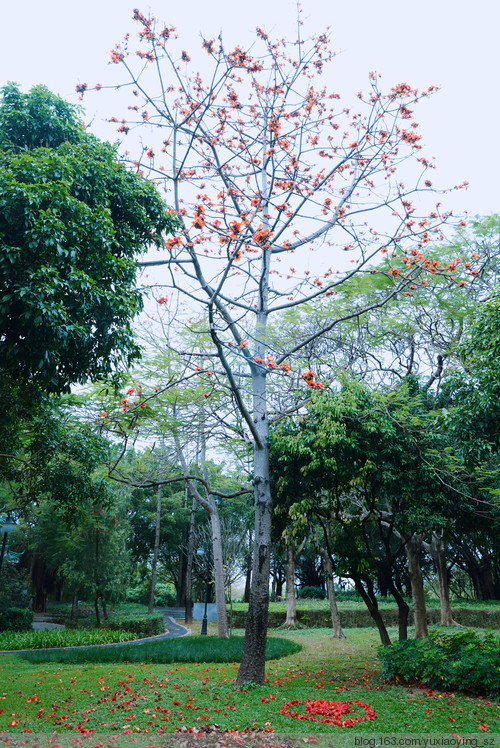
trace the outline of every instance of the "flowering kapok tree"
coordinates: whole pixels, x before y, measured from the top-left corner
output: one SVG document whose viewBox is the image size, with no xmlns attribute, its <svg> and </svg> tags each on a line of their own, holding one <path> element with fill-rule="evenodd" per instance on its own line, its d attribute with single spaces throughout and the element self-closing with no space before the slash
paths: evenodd
<svg viewBox="0 0 500 748">
<path fill-rule="evenodd" d="M 252 585 L 242 660 L 237 682 L 264 682 L 272 507 L 268 467 L 268 435 L 271 407 L 269 382 L 292 378 L 306 392 L 323 387 L 313 370 L 294 372 L 295 357 L 314 339 L 341 322 L 387 303 L 396 294 L 416 291 L 426 274 L 444 270 L 426 257 L 426 245 L 440 233 L 444 216 L 438 206 L 426 216 L 416 208 L 420 192 L 433 192 L 428 175 L 433 164 L 422 155 L 417 125 L 413 117 L 413 106 L 433 92 L 434 86 L 420 93 L 405 82 L 382 94 L 375 74 L 371 73 L 369 95 L 359 94 L 360 112 L 353 112 L 317 82 L 333 55 L 326 33 L 303 40 L 298 22 L 298 39 L 273 41 L 258 27 L 252 49 L 226 49 L 221 39 L 203 39 L 204 75 L 190 72 L 190 55 L 178 45 L 176 30 L 136 10 L 133 16 L 139 27 L 137 49 L 129 35 L 111 51 L 111 60 L 126 74 L 117 87 L 131 95 L 126 116 L 110 118 L 132 147 L 140 130 L 139 156 L 126 158 L 163 188 L 183 223 L 177 235 L 166 240 L 164 257 L 143 264 L 165 266 L 164 284 L 179 290 L 204 320 L 213 345 L 214 375 L 226 378 L 254 451 L 255 546 Z M 323 327 L 285 341 L 269 334 L 271 322 L 285 311 L 326 296 L 331 303 L 331 316 Z M 337 317 L 334 306 L 346 281 L 354 274 L 377 275 L 380 292 L 368 305 L 357 304 Z M 458 268 L 446 268 L 452 282 L 459 283 Z M 81 83 L 76 89 L 83 94 L 89 87 Z"/>
</svg>

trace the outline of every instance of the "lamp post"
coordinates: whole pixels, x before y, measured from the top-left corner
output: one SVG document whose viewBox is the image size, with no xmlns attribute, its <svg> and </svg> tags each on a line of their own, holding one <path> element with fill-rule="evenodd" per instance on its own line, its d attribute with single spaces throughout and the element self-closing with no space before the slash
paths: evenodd
<svg viewBox="0 0 500 748">
<path fill-rule="evenodd" d="M 207 627 L 208 623 L 207 614 L 207 609 L 209 592 L 210 576 L 210 553 L 211 547 L 209 544 L 208 548 L 208 552 L 206 555 L 206 583 L 205 596 L 204 615 L 202 621 L 201 631 L 201 635 L 207 635 Z M 197 551 L 197 555 L 201 556 L 205 555 L 205 549 L 201 546 Z"/>
<path fill-rule="evenodd" d="M 9 514 L 5 519 L 1 527 L 1 531 L 3 535 L 2 545 L 0 555 L 0 571 L 1 571 L 7 540 L 7 535 L 15 528 L 15 524 Z"/>
</svg>

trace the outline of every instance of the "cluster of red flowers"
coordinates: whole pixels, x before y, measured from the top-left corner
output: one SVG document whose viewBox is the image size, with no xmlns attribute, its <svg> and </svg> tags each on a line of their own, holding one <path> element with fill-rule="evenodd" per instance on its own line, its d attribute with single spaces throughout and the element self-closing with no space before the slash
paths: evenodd
<svg viewBox="0 0 500 748">
<path fill-rule="evenodd" d="M 295 719 L 314 721 L 345 728 L 349 728 L 362 721 L 370 721 L 376 719 L 376 713 L 370 705 L 364 703 L 359 700 L 353 701 L 345 701 L 309 700 L 304 702 L 299 700 L 293 700 L 284 704 L 280 713 Z M 305 713 L 291 712 L 290 707 L 305 703 Z M 351 717 L 346 715 L 357 714 L 358 710 L 354 707 L 365 709 L 364 715 Z M 345 720 L 341 718 L 348 716 Z"/>
<path fill-rule="evenodd" d="M 310 388 L 323 390 L 325 386 L 320 383 L 315 381 L 315 373 L 311 370 L 310 370 L 300 375 L 300 376 L 306 383 Z"/>
</svg>

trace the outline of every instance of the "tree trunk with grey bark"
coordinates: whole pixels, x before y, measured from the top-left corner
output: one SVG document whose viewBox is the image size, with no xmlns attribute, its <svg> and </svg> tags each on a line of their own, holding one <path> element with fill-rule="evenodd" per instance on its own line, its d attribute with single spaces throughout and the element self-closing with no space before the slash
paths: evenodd
<svg viewBox="0 0 500 748">
<path fill-rule="evenodd" d="M 268 440 L 269 432 L 266 397 L 266 381 L 265 374 L 260 367 L 254 366 L 252 379 L 253 391 L 253 422 L 257 438 L 254 444 L 254 498 L 255 506 L 254 547 L 251 592 L 245 631 L 242 659 L 236 682 L 238 686 L 250 682 L 263 685 L 265 681 L 265 655 L 268 615 L 271 544 L 272 509 L 269 474 L 269 453 Z"/>
<path fill-rule="evenodd" d="M 161 485 L 158 485 L 157 494 L 157 507 L 156 512 L 155 535 L 152 566 L 150 590 L 148 606 L 148 614 L 153 613 L 157 573 L 158 556 L 159 552 L 160 536 L 161 509 L 162 503 L 162 490 Z"/>
<path fill-rule="evenodd" d="M 295 554 L 291 545 L 287 545 L 286 550 L 286 604 L 287 602 L 285 627 L 296 627 L 298 624 L 295 585 Z"/>
<path fill-rule="evenodd" d="M 414 611 L 415 639 L 426 637 L 428 632 L 426 606 L 423 580 L 420 562 L 420 556 L 422 545 L 422 538 L 420 534 L 414 533 L 405 543 L 405 549 L 408 561 L 408 569 L 410 578 Z"/>
<path fill-rule="evenodd" d="M 220 519 L 218 511 L 212 511 L 210 514 L 212 533 L 212 542 L 214 571 L 215 593 L 217 614 L 218 626 L 218 638 L 229 638 L 229 632 L 226 607 L 223 556 L 222 537 Z"/>
<path fill-rule="evenodd" d="M 368 578 L 363 578 L 358 574 L 351 574 L 352 578 L 355 584 L 356 589 L 366 604 L 371 616 L 375 623 L 379 632 L 380 639 L 383 646 L 389 646 L 391 642 L 388 632 L 380 612 L 371 580 Z"/>
<path fill-rule="evenodd" d="M 194 553 L 194 537 L 196 508 L 196 500 L 193 496 L 188 539 L 188 547 L 186 571 L 186 588 L 185 611 L 185 621 L 187 624 L 191 624 L 193 619 L 192 618 L 193 602 L 192 597 L 192 572 Z"/>
<path fill-rule="evenodd" d="M 454 620 L 452 616 L 449 589 L 449 583 L 446 556 L 447 544 L 444 538 L 444 533 L 442 530 L 438 533 L 435 531 L 432 532 L 430 543 L 424 543 L 425 548 L 432 558 L 436 568 L 440 606 L 440 622 L 442 626 L 449 626 L 458 625 Z"/>
<path fill-rule="evenodd" d="M 332 638 L 345 639 L 346 637 L 342 629 L 336 598 L 332 564 L 327 551 L 321 548 L 320 552 L 322 559 L 326 577 L 327 595 L 330 610 L 333 632 Z"/>
</svg>

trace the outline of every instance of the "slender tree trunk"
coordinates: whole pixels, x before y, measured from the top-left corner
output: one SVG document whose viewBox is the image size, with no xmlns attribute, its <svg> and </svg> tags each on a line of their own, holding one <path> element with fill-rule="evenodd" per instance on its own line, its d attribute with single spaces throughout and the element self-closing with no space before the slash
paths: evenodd
<svg viewBox="0 0 500 748">
<path fill-rule="evenodd" d="M 196 500 L 193 496 L 192 502 L 190 522 L 188 538 L 188 549 L 186 569 L 186 594 L 185 621 L 187 624 L 191 624 L 193 619 L 192 618 L 193 602 L 192 595 L 192 573 L 194 553 L 194 538 L 196 511 Z"/>
<path fill-rule="evenodd" d="M 276 598 L 277 600 L 281 600 L 283 596 L 283 590 L 284 578 L 281 573 L 282 569 L 278 567 L 276 574 Z"/>
<path fill-rule="evenodd" d="M 326 578 L 327 594 L 330 610 L 333 632 L 332 638 L 346 639 L 346 637 L 342 629 L 337 603 L 335 591 L 333 572 L 332 564 L 327 551 L 324 549 L 320 549 L 320 553 L 322 558 Z"/>
<path fill-rule="evenodd" d="M 210 513 L 212 532 L 213 555 L 215 588 L 215 594 L 218 624 L 218 636 L 221 640 L 229 638 L 226 603 L 225 600 L 225 589 L 223 560 L 222 537 L 219 514 L 215 506 L 215 510 Z"/>
<path fill-rule="evenodd" d="M 447 544 L 443 537 L 444 534 L 442 530 L 439 535 L 434 531 L 431 536 L 431 543 L 423 545 L 430 554 L 435 564 L 437 575 L 440 604 L 440 614 L 441 618 L 440 622 L 442 626 L 448 626 L 457 625 L 452 616 L 449 589 L 449 583 L 447 566 L 446 561 L 446 554 Z"/>
<path fill-rule="evenodd" d="M 272 564 L 272 571 L 271 592 L 271 601 L 274 602 L 276 601 L 277 577 L 277 570 L 276 557 L 274 552 L 272 555 L 272 559 L 274 559 L 274 564 Z"/>
<path fill-rule="evenodd" d="M 158 559 L 160 540 L 160 526 L 161 518 L 162 496 L 162 489 L 161 485 L 158 485 L 157 492 L 157 504 L 155 528 L 155 533 L 154 548 L 152 566 L 150 592 L 148 606 L 148 612 L 150 615 L 153 611 L 156 584 Z"/>
<path fill-rule="evenodd" d="M 94 603 L 96 615 L 96 620 L 98 628 L 101 623 L 99 609 L 100 583 L 100 574 L 99 541 L 99 531 L 96 526 L 95 533 L 95 574 L 94 578 L 95 582 L 95 599 Z"/>
<path fill-rule="evenodd" d="M 405 548 L 408 561 L 408 566 L 410 578 L 414 611 L 415 639 L 428 636 L 427 616 L 423 580 L 420 563 L 420 555 L 422 543 L 422 539 L 421 535 L 414 533 L 409 540 L 406 541 Z"/>
<path fill-rule="evenodd" d="M 222 541 L 220 522 L 217 505 L 212 494 L 202 495 L 193 479 L 186 479 L 191 493 L 196 500 L 209 514 L 211 522 L 212 542 L 212 549 L 214 560 L 216 599 L 218 622 L 218 638 L 229 638 L 228 632 L 227 613 L 225 601 L 225 594 Z M 205 436 L 202 431 L 200 435 L 201 442 L 200 457 L 204 465 L 203 469 L 205 485 L 209 486 L 209 478 L 205 463 Z M 189 474 L 188 467 L 180 445 L 180 441 L 177 434 L 175 434 L 177 453 L 185 475 Z"/>
<path fill-rule="evenodd" d="M 291 545 L 287 545 L 286 550 L 286 601 L 287 605 L 286 614 L 285 627 L 295 627 L 298 625 L 295 587 L 295 554 Z"/>
<path fill-rule="evenodd" d="M 398 608 L 398 635 L 399 641 L 406 641 L 408 637 L 408 618 L 410 609 L 400 592 L 392 580 L 389 585 L 390 590 L 396 601 Z"/>
<path fill-rule="evenodd" d="M 101 592 L 100 596 L 101 604 L 103 612 L 103 616 L 105 621 L 109 621 L 109 620 L 106 603 L 105 602 L 103 594 Z"/>
<path fill-rule="evenodd" d="M 378 605 L 371 580 L 362 579 L 360 575 L 356 574 L 351 574 L 358 592 L 366 604 L 371 616 L 375 623 L 379 632 L 380 639 L 383 646 L 389 646 L 391 642 L 387 629 L 379 610 Z"/>
<path fill-rule="evenodd" d="M 76 621 L 77 617 L 78 607 L 78 589 L 76 588 L 73 593 L 72 600 L 72 604 L 70 618 L 72 621 Z"/>
</svg>

